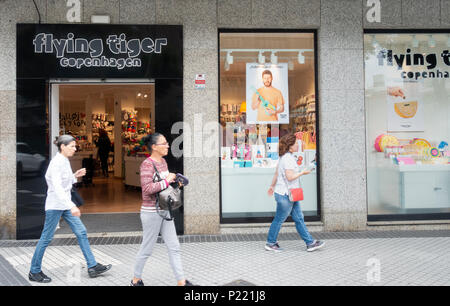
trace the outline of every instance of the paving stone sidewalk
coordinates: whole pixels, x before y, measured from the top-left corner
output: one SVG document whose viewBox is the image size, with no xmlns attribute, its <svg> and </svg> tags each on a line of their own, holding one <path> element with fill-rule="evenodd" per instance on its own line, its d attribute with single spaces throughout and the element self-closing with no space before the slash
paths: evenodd
<svg viewBox="0 0 450 306">
<path fill-rule="evenodd" d="M 326 240 L 326 246 L 321 250 L 311 253 L 306 252 L 304 244 L 295 233 L 281 234 L 279 240 L 284 252 L 275 253 L 264 250 L 264 234 L 237 234 L 210 236 L 180 236 L 183 264 L 186 277 L 196 284 L 204 286 L 243 285 L 275 286 L 330 285 L 368 286 L 403 285 L 450 285 L 450 231 L 325 233 L 312 233 L 315 238 Z M 54 281 L 48 285 L 30 283 L 34 286 L 62 285 L 81 286 L 128 286 L 132 275 L 134 260 L 139 248 L 140 236 L 90 237 L 94 254 L 98 262 L 113 264 L 112 271 L 93 280 L 88 277 L 84 259 L 74 238 L 57 238 L 48 249 L 43 260 L 43 269 Z M 30 267 L 31 258 L 37 241 L 0 241 L 0 285 L 30 285 L 26 277 Z M 164 285 L 171 286 L 176 284 L 169 262 L 165 245 L 159 241 L 147 263 L 143 277 L 145 284 L 151 286 Z"/>
</svg>

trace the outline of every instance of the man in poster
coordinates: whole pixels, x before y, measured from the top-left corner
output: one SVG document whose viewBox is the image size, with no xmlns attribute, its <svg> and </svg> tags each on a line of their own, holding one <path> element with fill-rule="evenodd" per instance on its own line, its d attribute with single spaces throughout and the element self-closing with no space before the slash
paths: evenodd
<svg viewBox="0 0 450 306">
<path fill-rule="evenodd" d="M 261 122 L 274 121 L 278 122 L 278 114 L 284 112 L 284 101 L 283 96 L 281 91 L 273 87 L 272 86 L 273 77 L 270 70 L 264 70 L 262 74 L 262 79 L 264 86 L 256 90 L 253 87 L 254 91 L 252 98 L 252 105 L 251 103 L 252 110 L 257 110 L 257 121 Z"/>
</svg>

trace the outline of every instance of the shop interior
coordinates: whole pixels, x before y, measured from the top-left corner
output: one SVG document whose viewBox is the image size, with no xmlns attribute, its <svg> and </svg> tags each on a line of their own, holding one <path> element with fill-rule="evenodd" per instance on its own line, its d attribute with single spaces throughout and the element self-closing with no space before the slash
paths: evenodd
<svg viewBox="0 0 450 306">
<path fill-rule="evenodd" d="M 55 122 L 54 126 L 58 126 L 58 131 L 52 129 L 52 135 L 71 134 L 77 139 L 77 152 L 70 160 L 73 171 L 83 168 L 87 170 L 86 176 L 79 180 L 78 189 L 86 203 L 80 208 L 82 213 L 102 213 L 139 212 L 141 204 L 141 195 L 139 173 L 139 168 L 142 161 L 150 155 L 141 141 L 142 137 L 154 131 L 155 97 L 154 83 L 138 84 L 77 84 L 61 84 L 52 86 L 52 115 Z"/>
<path fill-rule="evenodd" d="M 314 34 L 310 33 L 220 33 L 220 122 L 223 128 L 223 135 L 221 153 L 222 195 L 222 218 L 271 217 L 274 213 L 274 200 L 266 194 L 278 162 L 278 147 L 279 139 L 288 132 L 296 134 L 299 145 L 297 156 L 299 166 L 308 167 L 316 162 L 316 114 Z M 283 124 L 261 124 L 257 122 L 250 122 L 249 115 L 251 101 L 248 94 L 249 88 L 249 64 L 262 67 L 260 71 L 267 69 L 273 71 L 273 87 L 280 89 L 281 82 L 285 89 L 283 96 L 288 117 Z M 312 173 L 303 179 L 305 198 L 302 208 L 306 216 L 317 216 L 317 183 L 315 168 Z M 283 72 L 287 75 L 281 80 L 279 75 L 275 75 L 279 64 L 284 65 Z M 260 81 L 260 72 L 253 77 Z"/>
</svg>

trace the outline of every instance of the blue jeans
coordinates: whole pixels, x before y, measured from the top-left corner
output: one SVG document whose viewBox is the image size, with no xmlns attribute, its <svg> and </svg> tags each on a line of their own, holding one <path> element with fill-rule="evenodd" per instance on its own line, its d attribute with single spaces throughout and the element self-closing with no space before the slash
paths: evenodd
<svg viewBox="0 0 450 306">
<path fill-rule="evenodd" d="M 76 236 L 83 254 L 87 262 L 88 268 L 95 267 L 97 263 L 91 250 L 87 235 L 86 229 L 79 217 L 74 217 L 69 210 L 47 210 L 44 227 L 32 259 L 30 272 L 34 274 L 41 272 L 42 260 L 46 249 L 52 240 L 58 223 L 61 217 L 67 222 Z"/>
<path fill-rule="evenodd" d="M 296 229 L 299 234 L 306 244 L 309 245 L 313 243 L 314 241 L 313 237 L 310 234 L 307 229 L 304 221 L 304 217 L 300 207 L 300 202 L 290 202 L 288 195 L 282 195 L 274 193 L 277 204 L 276 214 L 272 223 L 269 230 L 267 241 L 268 244 L 272 245 L 276 243 L 278 235 L 282 225 L 290 214 L 295 222 Z"/>
</svg>

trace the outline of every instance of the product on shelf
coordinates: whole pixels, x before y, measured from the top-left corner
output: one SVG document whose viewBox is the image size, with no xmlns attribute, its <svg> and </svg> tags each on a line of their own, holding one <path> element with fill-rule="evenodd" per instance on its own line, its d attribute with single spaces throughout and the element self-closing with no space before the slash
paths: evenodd
<svg viewBox="0 0 450 306">
<path fill-rule="evenodd" d="M 384 152 L 385 148 L 388 146 L 397 146 L 399 145 L 399 141 L 396 136 L 383 134 L 381 135 L 379 135 L 375 140 L 375 142 L 374 146 L 376 151 L 379 152 Z"/>
</svg>

